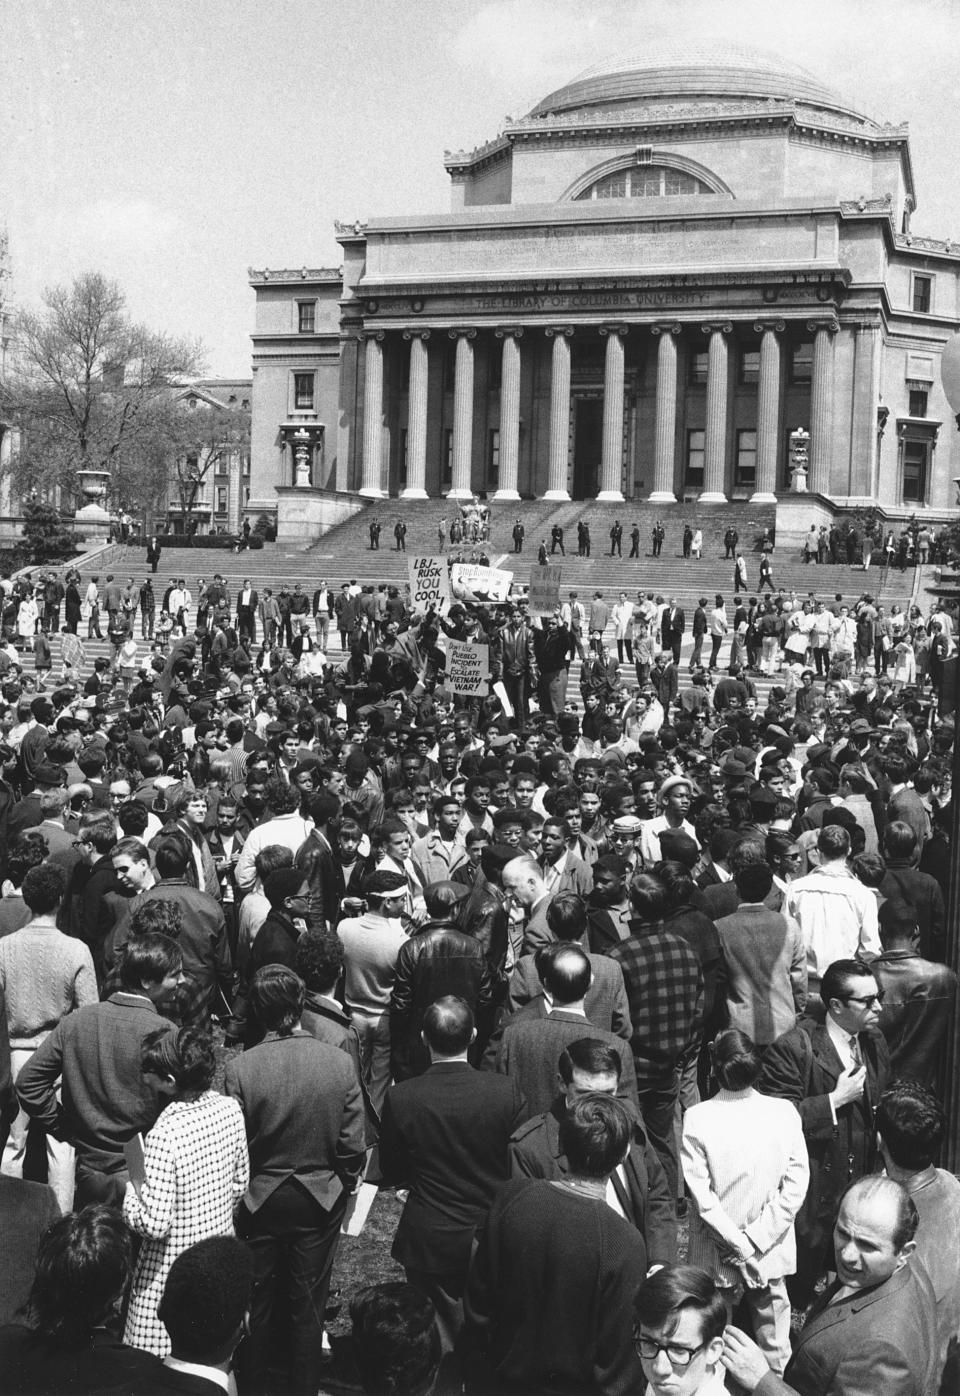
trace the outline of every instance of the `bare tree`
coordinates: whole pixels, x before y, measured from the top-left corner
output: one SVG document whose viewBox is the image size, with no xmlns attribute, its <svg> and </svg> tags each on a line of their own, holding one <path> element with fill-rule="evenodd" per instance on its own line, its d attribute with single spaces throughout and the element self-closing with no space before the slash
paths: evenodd
<svg viewBox="0 0 960 1396">
<path fill-rule="evenodd" d="M 230 458 L 248 448 L 250 439 L 251 414 L 248 407 L 225 405 L 199 395 L 195 397 L 196 406 L 190 406 L 191 398 L 182 396 L 174 402 L 171 435 L 176 442 L 173 475 L 175 479 L 181 513 L 185 524 L 189 521 L 207 478 L 220 461 L 229 464 Z"/>
<path fill-rule="evenodd" d="M 75 493 L 77 470 L 99 470 L 111 473 L 111 494 L 118 499 L 118 483 L 142 504 L 157 493 L 158 437 L 162 439 L 171 391 L 202 370 L 202 355 L 199 345 L 153 332 L 129 319 L 121 286 L 98 273 L 84 273 L 68 285 L 47 290 L 42 314 L 22 314 L 18 328 L 18 366 L 0 388 L 0 407 L 22 428 L 22 445 L 15 467 L 14 485 L 22 492 L 34 488 L 45 494 L 56 486 Z"/>
</svg>

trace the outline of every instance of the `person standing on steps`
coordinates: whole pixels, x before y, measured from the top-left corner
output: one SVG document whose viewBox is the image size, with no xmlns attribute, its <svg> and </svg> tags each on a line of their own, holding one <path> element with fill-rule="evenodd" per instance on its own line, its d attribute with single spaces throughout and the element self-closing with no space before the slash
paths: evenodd
<svg viewBox="0 0 960 1396">
<path fill-rule="evenodd" d="M 663 526 L 662 521 L 658 519 L 652 531 L 652 554 L 655 558 L 660 556 L 665 538 L 665 530 Z"/>
<path fill-rule="evenodd" d="M 622 525 L 619 520 L 616 520 L 610 530 L 611 547 L 609 556 L 613 557 L 615 555 L 622 558 L 622 538 L 623 530 Z"/>
<path fill-rule="evenodd" d="M 519 516 L 515 522 L 512 532 L 512 536 L 514 544 L 514 553 L 518 554 L 522 552 L 525 530 Z"/>
<path fill-rule="evenodd" d="M 555 554 L 559 546 L 560 554 L 565 556 L 564 539 L 564 530 L 560 524 L 553 524 L 551 531 L 551 546 L 550 551 L 551 555 Z"/>
<path fill-rule="evenodd" d="M 406 551 L 405 540 L 407 530 L 407 526 L 403 519 L 398 518 L 395 525 L 394 534 L 396 541 L 396 551 Z"/>
<path fill-rule="evenodd" d="M 725 559 L 731 559 L 735 557 L 739 540 L 739 535 L 737 531 L 734 527 L 730 526 L 726 530 L 724 535 Z"/>
<path fill-rule="evenodd" d="M 684 523 L 682 538 L 682 555 L 685 561 L 690 558 L 694 535 L 692 529 L 688 523 Z"/>
<path fill-rule="evenodd" d="M 639 552 L 640 532 L 639 525 L 635 522 L 630 532 L 631 548 L 629 555 L 629 559 L 639 558 Z"/>
</svg>

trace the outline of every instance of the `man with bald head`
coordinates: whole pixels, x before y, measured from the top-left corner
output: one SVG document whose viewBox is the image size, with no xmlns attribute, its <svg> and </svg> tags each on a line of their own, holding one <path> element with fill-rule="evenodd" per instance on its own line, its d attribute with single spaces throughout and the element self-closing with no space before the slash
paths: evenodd
<svg viewBox="0 0 960 1396">
<path fill-rule="evenodd" d="M 588 1022 L 584 1000 L 591 983 L 591 965 L 587 954 L 575 943 L 557 943 L 542 947 L 536 954 L 535 966 L 544 994 L 506 1022 L 501 1032 L 492 1039 L 482 1062 L 482 1068 L 517 1078 L 526 1103 L 525 1120 L 549 1110 L 555 1098 L 557 1062 L 563 1049 L 572 1041 L 587 1036 L 601 1040 L 616 1052 L 622 1064 L 618 1094 L 637 1104 L 636 1077 L 632 1053 L 625 1040 Z"/>
<path fill-rule="evenodd" d="M 912 1261 L 918 1217 L 914 1201 L 899 1182 L 874 1174 L 852 1184 L 842 1198 L 833 1236 L 837 1277 L 811 1311 L 782 1379 L 770 1371 L 761 1350 L 738 1328 L 725 1329 L 723 1363 L 746 1391 L 766 1396 L 862 1396 L 872 1392 L 890 1396 L 933 1396 L 937 1392 L 940 1366 L 934 1293 L 923 1267 Z"/>
</svg>

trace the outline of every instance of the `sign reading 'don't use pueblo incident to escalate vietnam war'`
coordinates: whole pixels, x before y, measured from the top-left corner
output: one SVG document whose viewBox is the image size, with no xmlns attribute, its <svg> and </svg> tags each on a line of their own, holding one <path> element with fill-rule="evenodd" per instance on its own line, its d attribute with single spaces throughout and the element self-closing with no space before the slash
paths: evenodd
<svg viewBox="0 0 960 1396">
<path fill-rule="evenodd" d="M 454 693 L 463 696 L 482 696 L 488 692 L 489 669 L 489 646 L 485 644 L 447 640 L 447 683 Z"/>
</svg>

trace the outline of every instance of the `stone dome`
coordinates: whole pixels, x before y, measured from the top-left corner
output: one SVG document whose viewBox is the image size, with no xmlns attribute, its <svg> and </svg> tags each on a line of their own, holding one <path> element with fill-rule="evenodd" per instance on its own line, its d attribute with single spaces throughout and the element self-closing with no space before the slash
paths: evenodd
<svg viewBox="0 0 960 1396">
<path fill-rule="evenodd" d="M 821 82 L 814 73 L 776 54 L 739 44 L 686 44 L 652 45 L 643 52 L 618 54 L 581 72 L 568 83 L 543 98 L 529 114 L 533 118 L 588 108 L 608 108 L 674 99 L 684 103 L 697 101 L 796 101 L 815 107 L 854 115 L 851 105 Z"/>
</svg>

